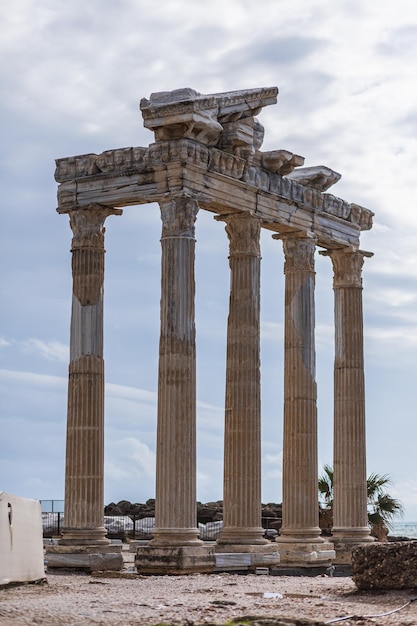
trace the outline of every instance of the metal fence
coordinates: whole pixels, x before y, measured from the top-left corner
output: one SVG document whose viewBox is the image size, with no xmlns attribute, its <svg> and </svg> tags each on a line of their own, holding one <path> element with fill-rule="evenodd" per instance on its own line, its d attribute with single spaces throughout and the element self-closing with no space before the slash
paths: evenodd
<svg viewBox="0 0 417 626">
<path fill-rule="evenodd" d="M 138 519 L 128 516 L 104 515 L 104 525 L 107 530 L 107 536 L 111 539 L 119 539 L 124 540 L 137 539 L 148 540 L 152 538 L 155 525 L 155 518 L 149 517 Z M 43 534 L 44 538 L 56 538 L 60 536 L 64 525 L 64 513 L 59 511 L 55 512 L 51 511 L 42 513 L 43 528 Z M 223 521 L 209 521 L 204 524 L 200 522 L 198 525 L 201 540 L 214 541 L 219 537 L 222 529 Z M 267 537 L 273 540 L 277 533 L 276 529 L 271 529 L 271 524 L 277 522 L 277 518 L 262 518 L 262 523 Z"/>
</svg>

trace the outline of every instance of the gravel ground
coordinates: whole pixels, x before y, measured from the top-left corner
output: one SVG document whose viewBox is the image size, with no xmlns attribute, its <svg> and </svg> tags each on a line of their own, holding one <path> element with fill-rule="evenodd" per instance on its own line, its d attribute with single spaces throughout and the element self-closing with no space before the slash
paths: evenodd
<svg viewBox="0 0 417 626">
<path fill-rule="evenodd" d="M 383 617 L 357 617 L 383 614 L 401 606 L 417 595 L 417 590 L 381 592 L 358 592 L 350 577 L 301 577 L 230 574 L 198 574 L 186 576 L 140 576 L 133 572 L 133 553 L 124 551 L 125 571 L 113 577 L 111 573 L 86 574 L 62 572 L 48 572 L 46 583 L 13 586 L 0 589 L 0 626 L 40 625 L 45 626 L 69 625 L 136 626 L 154 626 L 162 623 L 188 626 L 222 624 L 230 620 L 247 616 L 258 616 L 307 618 L 326 622 L 351 615 L 351 619 L 335 622 L 347 625 L 417 626 L 417 601 L 399 611 Z"/>
</svg>

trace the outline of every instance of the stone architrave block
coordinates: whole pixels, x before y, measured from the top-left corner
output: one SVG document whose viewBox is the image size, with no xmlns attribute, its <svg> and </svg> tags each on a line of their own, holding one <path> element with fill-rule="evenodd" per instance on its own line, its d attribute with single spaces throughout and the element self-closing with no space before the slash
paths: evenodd
<svg viewBox="0 0 417 626">
<path fill-rule="evenodd" d="M 417 587 L 417 541 L 377 543 L 355 547 L 352 553 L 352 578 L 358 589 L 404 589 Z"/>
</svg>

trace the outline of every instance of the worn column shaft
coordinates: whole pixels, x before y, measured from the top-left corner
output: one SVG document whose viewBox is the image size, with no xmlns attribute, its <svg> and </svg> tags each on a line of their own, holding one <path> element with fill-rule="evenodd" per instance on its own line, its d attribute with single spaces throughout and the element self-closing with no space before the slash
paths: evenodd
<svg viewBox="0 0 417 626">
<path fill-rule="evenodd" d="M 219 543 L 246 544 L 265 544 L 261 522 L 261 435 L 260 402 L 260 238 L 261 221 L 257 218 L 247 214 L 234 214 L 224 218 L 230 243 L 230 262 L 231 278 L 227 341 L 224 465 L 224 524 Z"/>
<path fill-rule="evenodd" d="M 65 492 L 65 522 L 60 543 L 64 545 L 108 544 L 104 524 L 104 380 L 103 335 L 104 223 L 107 215 L 121 214 L 121 210 L 91 204 L 87 209 L 70 210 L 70 224 L 73 231 L 72 252 L 73 291 L 71 324 L 66 453 Z"/>
<path fill-rule="evenodd" d="M 156 527 L 152 545 L 186 545 L 199 543 L 196 515 L 196 361 L 195 338 L 195 290 L 194 267 L 195 249 L 194 226 L 199 206 L 195 200 L 182 196 L 160 204 L 163 225 L 161 243 L 162 251 L 161 298 L 161 326 L 159 364 L 156 488 Z"/>
<path fill-rule="evenodd" d="M 281 531 L 281 538 L 291 541 L 319 541 L 319 536 L 317 482 L 318 482 L 317 437 L 317 395 L 315 375 L 315 344 L 314 337 L 315 317 L 314 298 L 315 276 L 314 267 L 315 237 L 294 235 L 282 236 L 285 258 L 285 343 L 284 374 L 284 429 L 283 452 L 283 521 Z"/>
<path fill-rule="evenodd" d="M 359 542 L 369 540 L 370 533 L 367 522 L 366 444 L 365 421 L 365 399 L 363 337 L 362 284 L 361 273 L 364 259 L 369 253 L 336 250 L 325 253 L 331 257 L 334 273 L 335 315 L 334 407 L 334 476 L 333 537 L 349 539 Z"/>
</svg>

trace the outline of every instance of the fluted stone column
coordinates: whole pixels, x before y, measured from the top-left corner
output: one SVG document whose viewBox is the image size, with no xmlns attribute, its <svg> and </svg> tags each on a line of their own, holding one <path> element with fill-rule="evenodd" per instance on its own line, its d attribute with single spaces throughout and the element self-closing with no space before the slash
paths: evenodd
<svg viewBox="0 0 417 626">
<path fill-rule="evenodd" d="M 221 218 L 226 222 L 226 230 L 230 243 L 230 255 L 229 260 L 231 275 L 230 298 L 227 341 L 224 460 L 224 525 L 218 544 L 266 544 L 261 523 L 261 463 L 260 366 L 260 241 L 261 219 L 250 214 L 240 213 Z"/>
<path fill-rule="evenodd" d="M 283 520 L 278 542 L 282 545 L 281 560 L 285 562 L 309 565 L 328 560 L 334 556 L 332 546 L 324 543 L 320 535 L 318 508 L 317 395 L 315 372 L 315 309 L 314 294 L 315 282 L 314 259 L 316 240 L 314 235 L 307 233 L 296 233 L 274 237 L 282 239 L 285 258 L 285 339 L 284 376 L 284 427 L 283 450 Z"/>
<path fill-rule="evenodd" d="M 60 214 L 68 213 L 73 234 L 72 247 L 73 296 L 72 301 L 68 395 L 65 484 L 65 511 L 63 535 L 58 544 L 46 547 L 48 569 L 57 568 L 76 568 L 95 570 L 119 570 L 123 568 L 123 560 L 120 546 L 113 546 L 107 538 L 104 523 L 104 372 L 103 349 L 103 293 L 104 271 L 104 221 L 110 215 L 120 215 L 123 211 L 96 204 L 90 204 L 87 208 L 57 209 Z"/>
<path fill-rule="evenodd" d="M 94 204 L 85 209 L 76 209 L 69 212 L 71 228 L 73 232 L 72 255 L 73 290 L 71 324 L 66 454 L 65 489 L 65 521 L 60 545 L 105 545 L 109 543 L 104 526 L 104 371 L 103 348 L 103 292 L 104 270 L 104 221 L 110 215 L 120 215 L 123 211 Z"/>
<path fill-rule="evenodd" d="M 194 226 L 198 210 L 198 202 L 185 196 L 179 196 L 160 204 L 162 221 L 161 328 L 159 358 L 156 489 L 156 527 L 152 545 L 186 545 L 199 544 L 196 514 L 196 358 L 195 335 L 195 286 L 194 271 L 195 245 Z"/>
<path fill-rule="evenodd" d="M 333 537 L 339 558 L 355 544 L 372 541 L 367 520 L 367 497 L 364 363 L 363 336 L 362 283 L 362 268 L 365 257 L 373 256 L 371 253 L 341 249 L 321 253 L 331 258 L 334 272 L 335 318 L 334 404 L 334 468 L 333 487 L 334 493 L 333 516 Z M 351 555 L 345 554 L 348 560 Z"/>
<path fill-rule="evenodd" d="M 205 545 L 198 537 L 196 502 L 196 358 L 195 335 L 195 292 L 194 269 L 195 247 L 194 226 L 199 206 L 197 201 L 184 195 L 180 195 L 160 203 L 162 222 L 161 327 L 159 357 L 158 409 L 156 461 L 156 515 L 154 537 L 148 546 L 138 546 L 135 562 L 138 572 L 149 574 L 180 574 L 194 572 L 211 572 L 215 566 L 214 549 Z"/>
</svg>

